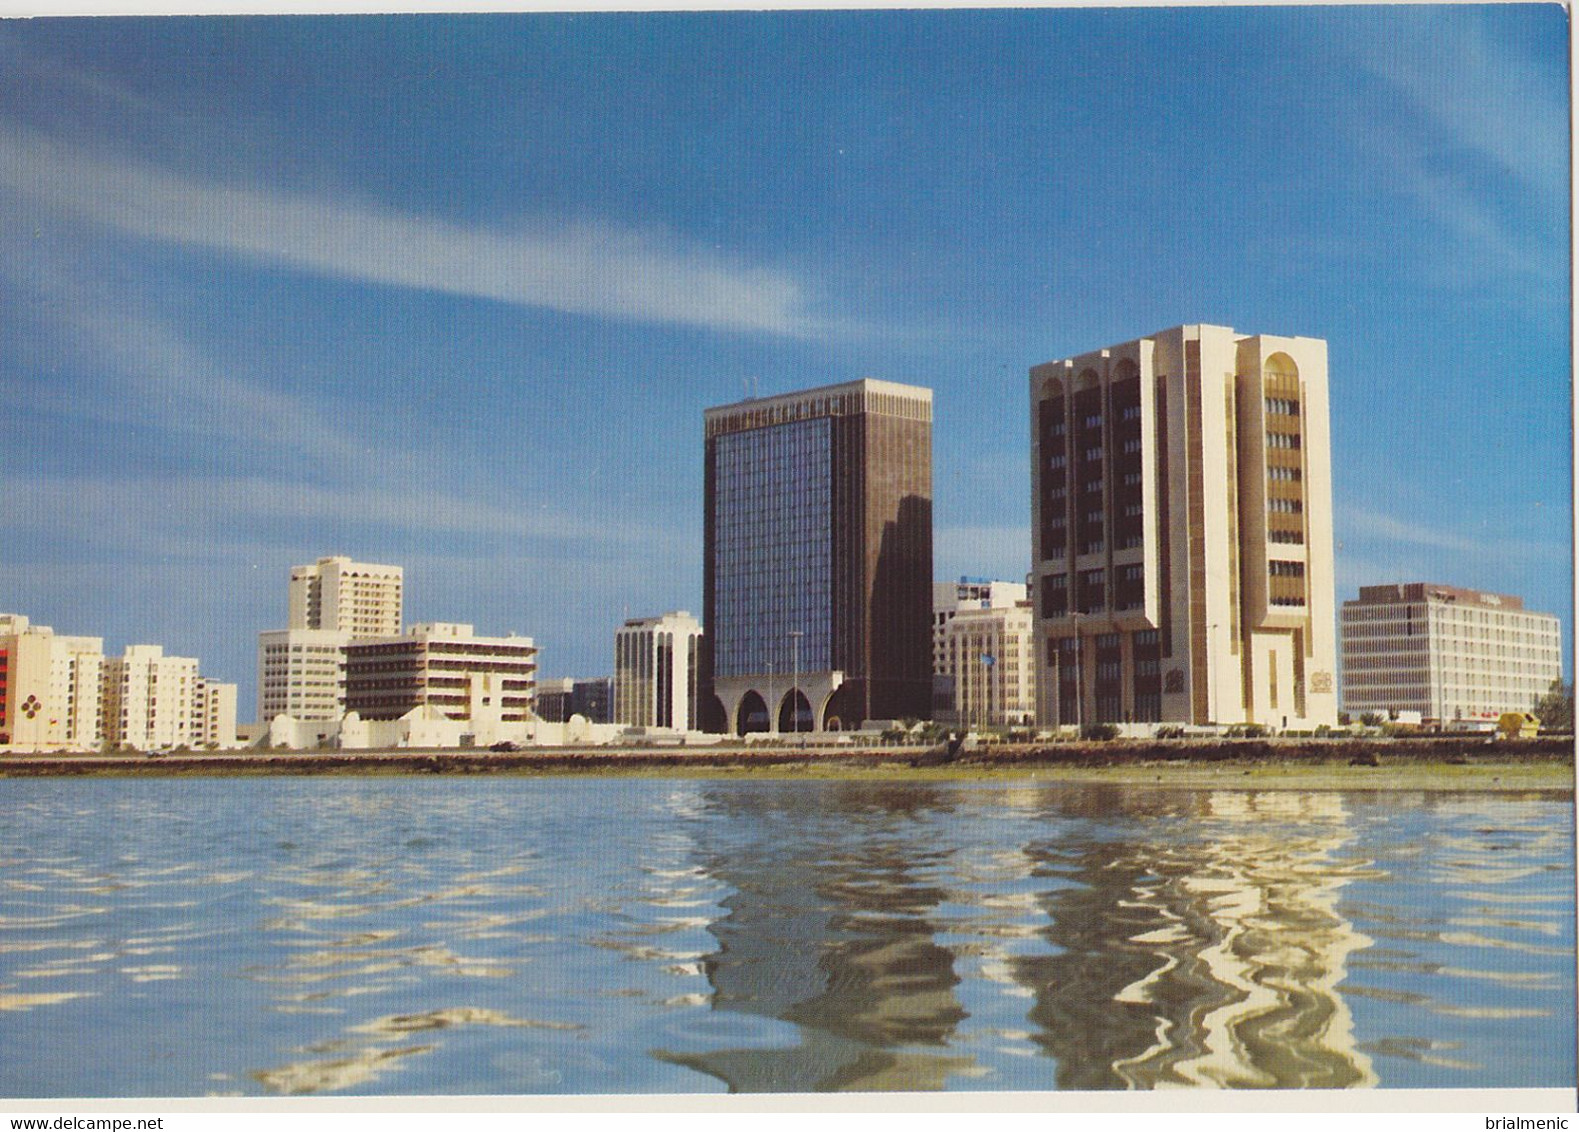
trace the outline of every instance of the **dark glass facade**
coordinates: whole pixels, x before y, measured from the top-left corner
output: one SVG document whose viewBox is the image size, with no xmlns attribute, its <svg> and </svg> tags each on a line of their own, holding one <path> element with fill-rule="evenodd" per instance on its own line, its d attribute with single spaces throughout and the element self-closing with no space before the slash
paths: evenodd
<svg viewBox="0 0 1579 1132">
<path fill-rule="evenodd" d="M 704 726 L 740 728 L 716 693 L 721 681 L 751 682 L 749 706 L 766 721 L 765 700 L 786 696 L 792 667 L 804 674 L 839 672 L 844 680 L 827 704 L 815 705 L 818 727 L 835 718 L 845 728 L 867 719 L 926 718 L 931 715 L 931 392 L 884 382 L 861 381 L 708 410 L 706 415 L 703 680 Z"/>
</svg>

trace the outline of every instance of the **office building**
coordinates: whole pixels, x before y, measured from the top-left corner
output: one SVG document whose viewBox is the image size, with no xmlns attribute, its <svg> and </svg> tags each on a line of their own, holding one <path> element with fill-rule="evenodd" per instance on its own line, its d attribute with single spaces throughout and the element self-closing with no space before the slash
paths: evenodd
<svg viewBox="0 0 1579 1132">
<path fill-rule="evenodd" d="M 346 557 L 321 557 L 315 564 L 293 567 L 290 575 L 288 629 L 331 630 L 349 634 L 354 639 L 398 635 L 402 625 L 403 571 L 402 567 L 355 562 Z"/>
<path fill-rule="evenodd" d="M 420 707 L 431 708 L 451 719 L 478 722 L 523 722 L 533 719 L 537 647 L 529 636 L 477 637 L 471 624 L 437 622 L 414 625 L 402 636 L 353 641 L 346 646 L 346 706 L 364 720 L 395 720 Z"/>
<path fill-rule="evenodd" d="M 574 680 L 571 692 L 570 707 L 571 715 L 578 715 L 592 724 L 608 724 L 612 722 L 612 679 L 607 677 Z"/>
<path fill-rule="evenodd" d="M 30 747 L 96 748 L 103 740 L 103 717 L 101 697 L 103 642 L 101 638 L 56 635 L 49 626 L 32 625 L 24 615 L 0 614 L 0 744 Z"/>
<path fill-rule="evenodd" d="M 737 732 L 854 728 L 869 719 L 925 718 L 930 714 L 931 498 L 931 390 L 881 381 L 862 380 L 707 409 L 705 424 L 704 621 L 702 704 L 705 730 Z"/>
<path fill-rule="evenodd" d="M 340 719 L 345 709 L 345 649 L 352 639 L 351 634 L 335 630 L 288 629 L 260 632 L 258 650 L 258 719 L 267 723 L 280 714 L 302 721 L 331 721 Z"/>
<path fill-rule="evenodd" d="M 1525 610 L 1519 597 L 1438 584 L 1417 582 L 1360 587 L 1358 599 L 1342 603 L 1343 707 L 1349 714 L 1418 712 L 1423 719 L 1445 723 L 1460 721 L 1494 721 L 1505 711 L 1529 711 L 1562 673 L 1560 622 L 1557 616 Z"/>
<path fill-rule="evenodd" d="M 1036 709 L 1033 617 L 1025 583 L 962 578 L 956 583 L 935 583 L 933 600 L 934 676 L 950 696 L 945 718 L 968 726 L 1018 726 L 1035 722 Z"/>
<path fill-rule="evenodd" d="M 1313 338 L 1242 335 L 1226 327 L 1191 324 L 1031 369 L 1033 552 L 1040 721 L 1060 725 L 1102 722 L 1257 723 L 1280 730 L 1336 723 L 1337 705 L 1326 342 Z"/>
<path fill-rule="evenodd" d="M 403 605 L 403 567 L 356 562 L 343 555 L 319 558 L 315 564 L 292 567 L 288 590 L 288 629 L 259 633 L 257 718 L 265 724 L 282 714 L 299 721 L 335 721 L 346 711 L 346 646 L 354 640 L 399 636 L 401 629 Z"/>
<path fill-rule="evenodd" d="M 540 679 L 536 680 L 534 711 L 541 721 L 553 723 L 565 723 L 573 713 L 572 702 L 575 680 L 566 678 L 553 679 Z"/>
<path fill-rule="evenodd" d="M 689 612 L 679 611 L 652 618 L 628 620 L 616 633 L 613 691 L 614 723 L 630 726 L 697 730 L 698 676 L 698 656 L 703 628 Z"/>
</svg>

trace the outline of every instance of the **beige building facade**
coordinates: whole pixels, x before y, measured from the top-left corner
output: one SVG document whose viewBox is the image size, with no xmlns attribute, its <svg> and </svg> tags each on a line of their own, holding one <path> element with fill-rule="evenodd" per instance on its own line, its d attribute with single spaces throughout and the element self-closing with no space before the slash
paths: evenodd
<svg viewBox="0 0 1579 1132">
<path fill-rule="evenodd" d="M 1326 343 L 1320 339 L 1241 334 L 1225 326 L 1189 325 L 1032 368 L 1030 375 L 1032 426 L 1032 513 L 1039 722 L 1056 725 L 1102 722 L 1256 723 L 1283 730 L 1335 724 L 1337 704 Z"/>
<path fill-rule="evenodd" d="M 688 611 L 676 611 L 658 617 L 628 620 L 616 633 L 613 691 L 613 722 L 629 726 L 698 730 L 698 708 L 699 651 L 702 639 L 702 626 Z"/>
<path fill-rule="evenodd" d="M 403 603 L 403 567 L 357 562 L 343 556 L 322 557 L 314 564 L 293 567 L 290 575 L 288 629 L 336 630 L 358 638 L 398 635 L 401 631 Z"/>
<path fill-rule="evenodd" d="M 61 747 L 81 750 L 96 748 L 103 740 L 102 686 L 103 638 L 57 635 L 50 627 L 32 625 L 24 615 L 0 614 L 0 744 L 32 748 Z"/>
<path fill-rule="evenodd" d="M 1423 719 L 1445 723 L 1460 721 L 1494 722 L 1504 711 L 1529 711 L 1562 674 L 1561 629 L 1557 616 L 1526 610 L 1519 597 L 1432 583 L 1408 583 L 1360 587 L 1358 599 L 1344 602 L 1341 612 L 1344 710 L 1356 716 L 1366 713 L 1418 712 Z"/>
<path fill-rule="evenodd" d="M 106 658 L 103 674 L 105 740 L 113 747 L 127 747 L 140 750 L 194 746 L 196 739 L 196 708 L 199 660 L 165 655 L 160 645 L 130 645 L 122 656 Z"/>
<path fill-rule="evenodd" d="M 956 582 L 936 582 L 933 588 L 933 657 L 935 684 L 946 691 L 948 707 L 935 706 L 934 719 L 971 726 L 1017 726 L 1036 721 L 1036 688 L 1034 623 L 1026 583 L 963 577 Z"/>
<path fill-rule="evenodd" d="M 345 709 L 345 685 L 346 647 L 353 639 L 351 634 L 335 630 L 288 629 L 262 632 L 258 637 L 258 718 L 265 723 L 282 714 L 303 721 L 339 720 Z"/>
<path fill-rule="evenodd" d="M 403 567 L 359 562 L 343 556 L 329 556 L 309 565 L 294 566 L 290 572 L 288 592 L 288 629 L 260 632 L 258 646 L 257 718 L 265 725 L 281 714 L 303 722 L 339 721 L 346 709 L 346 648 L 352 641 L 400 636 L 403 612 Z"/>
</svg>

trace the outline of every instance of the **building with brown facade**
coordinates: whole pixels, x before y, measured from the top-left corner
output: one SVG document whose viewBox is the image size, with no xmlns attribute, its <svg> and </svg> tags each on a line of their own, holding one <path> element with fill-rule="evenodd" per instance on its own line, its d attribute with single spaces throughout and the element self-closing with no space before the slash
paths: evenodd
<svg viewBox="0 0 1579 1132">
<path fill-rule="evenodd" d="M 414 624 L 403 636 L 349 642 L 346 648 L 346 707 L 364 720 L 396 720 L 416 708 L 429 708 L 450 719 L 477 722 L 521 722 L 533 719 L 537 648 L 530 637 L 479 637 L 471 624 L 437 623 Z"/>
<path fill-rule="evenodd" d="M 931 390 L 868 379 L 712 408 L 705 411 L 704 615 L 701 698 L 704 729 L 734 733 L 852 728 L 869 719 L 926 718 L 931 709 Z"/>
<path fill-rule="evenodd" d="M 1105 722 L 1256 723 L 1287 730 L 1335 723 L 1337 713 L 1326 343 L 1320 339 L 1240 334 L 1226 327 L 1191 324 L 1031 369 L 1033 554 L 1041 722 L 1059 725 Z"/>
</svg>

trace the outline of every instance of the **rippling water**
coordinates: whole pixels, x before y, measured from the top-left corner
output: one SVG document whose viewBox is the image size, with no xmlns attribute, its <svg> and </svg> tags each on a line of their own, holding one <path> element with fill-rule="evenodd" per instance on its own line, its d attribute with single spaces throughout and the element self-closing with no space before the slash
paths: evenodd
<svg viewBox="0 0 1579 1132">
<path fill-rule="evenodd" d="M 0 1096 L 188 1095 L 1310 1087 L 1574 1087 L 1575 1052 L 1573 802 L 1505 796 L 1204 791 L 998 783 L 901 786 L 819 781 L 276 778 L 0 782 Z"/>
</svg>

